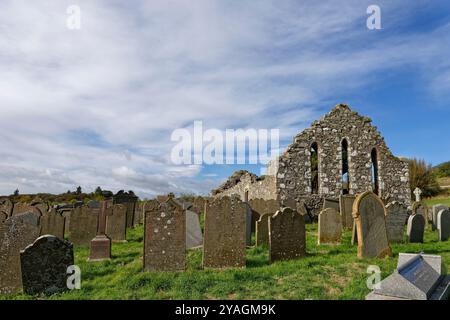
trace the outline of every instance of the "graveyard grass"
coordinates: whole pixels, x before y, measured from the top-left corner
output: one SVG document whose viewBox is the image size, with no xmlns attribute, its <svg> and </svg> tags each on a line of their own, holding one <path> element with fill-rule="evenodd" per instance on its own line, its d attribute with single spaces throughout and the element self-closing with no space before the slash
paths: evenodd
<svg viewBox="0 0 450 320">
<path fill-rule="evenodd" d="M 82 280 L 81 289 L 49 297 L 20 295 L 0 297 L 0 299 L 222 299 L 363 299 L 370 290 L 365 286 L 368 276 L 366 272 L 368 265 L 378 265 L 382 272 L 382 280 L 395 269 L 399 252 L 425 253 L 441 255 L 446 265 L 450 265 L 450 242 L 438 242 L 436 234 L 427 227 L 424 244 L 403 244 L 391 245 L 395 256 L 379 260 L 375 259 L 358 259 L 356 254 L 357 246 L 351 246 L 351 232 L 345 232 L 342 246 L 317 246 L 317 224 L 307 225 L 307 258 L 270 264 L 268 260 L 268 251 L 267 246 L 247 249 L 247 268 L 218 271 L 202 270 L 202 250 L 192 250 L 187 253 L 187 272 L 164 272 L 146 273 L 142 272 L 143 239 L 143 226 L 128 231 L 128 243 L 113 243 L 113 259 L 109 261 L 93 263 L 86 262 L 89 252 L 88 248 L 75 247 L 75 262 L 82 269 Z"/>
</svg>

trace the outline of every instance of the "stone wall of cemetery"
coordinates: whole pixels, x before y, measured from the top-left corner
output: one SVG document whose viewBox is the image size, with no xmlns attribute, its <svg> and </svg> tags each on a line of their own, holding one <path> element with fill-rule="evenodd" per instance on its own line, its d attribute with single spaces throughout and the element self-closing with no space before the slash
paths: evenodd
<svg viewBox="0 0 450 320">
<path fill-rule="evenodd" d="M 255 175 L 247 172 L 243 174 L 237 180 L 232 177 L 218 189 L 212 192 L 216 196 L 237 194 L 245 200 L 245 193 L 248 189 L 248 198 L 277 199 L 284 203 L 291 201 L 304 201 L 310 210 L 315 211 L 321 208 L 323 197 L 338 199 L 343 190 L 342 173 L 342 145 L 344 138 L 347 142 L 347 152 L 349 180 L 349 193 L 354 195 L 373 190 L 372 181 L 372 150 L 376 149 L 378 172 L 379 195 L 385 202 L 398 201 L 406 205 L 411 206 L 408 163 L 392 154 L 376 127 L 372 125 L 370 118 L 362 116 L 352 110 L 346 105 L 340 104 L 335 107 L 327 114 L 295 137 L 293 142 L 279 158 L 271 164 L 268 170 L 269 175 L 265 176 L 262 180 Z M 312 187 L 311 148 L 315 142 L 318 147 L 318 189 L 315 193 Z"/>
</svg>

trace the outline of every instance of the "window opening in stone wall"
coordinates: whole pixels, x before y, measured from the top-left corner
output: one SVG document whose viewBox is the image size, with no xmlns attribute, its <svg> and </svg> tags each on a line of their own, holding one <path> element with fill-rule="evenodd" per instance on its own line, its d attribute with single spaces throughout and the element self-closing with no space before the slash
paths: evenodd
<svg viewBox="0 0 450 320">
<path fill-rule="evenodd" d="M 310 154 L 311 153 L 310 159 L 311 169 L 311 186 L 312 194 L 318 194 L 319 192 L 319 163 L 318 146 L 316 142 L 314 142 L 311 146 Z"/>
</svg>

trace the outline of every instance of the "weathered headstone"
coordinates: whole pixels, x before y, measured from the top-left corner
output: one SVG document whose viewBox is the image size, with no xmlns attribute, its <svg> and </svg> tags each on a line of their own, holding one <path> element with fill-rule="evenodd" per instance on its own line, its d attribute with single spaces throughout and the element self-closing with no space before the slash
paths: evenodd
<svg viewBox="0 0 450 320">
<path fill-rule="evenodd" d="M 450 237 L 450 209 L 444 209 L 439 212 L 437 218 L 438 223 L 437 224 L 439 241 L 447 241 Z"/>
<path fill-rule="evenodd" d="M 414 202 L 412 206 L 412 214 L 419 214 L 423 216 L 425 223 L 425 227 L 427 224 L 427 212 L 426 205 L 420 202 Z"/>
<path fill-rule="evenodd" d="M 353 222 L 352 210 L 353 204 L 356 197 L 352 195 L 341 195 L 339 198 L 339 205 L 343 228 L 346 230 L 352 230 L 354 221 Z"/>
<path fill-rule="evenodd" d="M 0 223 L 3 223 L 8 218 L 8 214 L 5 212 L 1 211 L 0 214 Z"/>
<path fill-rule="evenodd" d="M 274 199 L 271 199 L 267 200 L 259 198 L 255 198 L 248 201 L 248 203 L 251 207 L 253 211 L 252 216 L 251 227 L 252 233 L 257 231 L 256 230 L 256 223 L 259 219 L 262 214 L 265 214 L 274 215 L 276 211 L 280 209 L 280 205 L 278 201 Z"/>
<path fill-rule="evenodd" d="M 333 208 L 328 208 L 321 211 L 319 215 L 318 222 L 318 244 L 340 244 L 342 236 L 342 223 L 341 216 L 339 212 Z"/>
<path fill-rule="evenodd" d="M 448 209 L 448 207 L 442 204 L 437 204 L 432 207 L 432 229 L 433 231 L 437 230 L 437 217 L 438 213 L 442 210 Z"/>
<path fill-rule="evenodd" d="M 178 203 L 174 201 L 170 196 L 167 201 L 159 204 L 159 206 L 150 211 L 145 212 L 144 256 L 144 271 L 184 271 L 186 267 L 186 210 L 180 207 Z"/>
<path fill-rule="evenodd" d="M 252 245 L 252 223 L 254 220 L 254 215 L 258 217 L 259 217 L 259 214 L 253 212 L 252 209 L 248 203 L 245 203 L 246 209 L 246 246 L 249 247 Z"/>
<path fill-rule="evenodd" d="M 440 256 L 420 254 L 410 254 L 400 253 L 397 268 L 391 275 L 379 283 L 377 288 L 372 292 L 366 296 L 366 300 L 447 300 L 450 292 L 450 277 L 445 274 L 442 265 L 442 259 Z"/>
<path fill-rule="evenodd" d="M 5 197 L 0 199 L 0 211 L 5 212 L 8 217 L 12 215 L 13 211 L 14 204 L 13 203 L 9 198 Z"/>
<path fill-rule="evenodd" d="M 363 258 L 382 258 L 391 255 L 392 253 L 387 236 L 386 223 L 385 219 L 386 213 L 383 201 L 373 192 L 368 191 L 358 196 L 353 205 L 353 214 L 356 224 L 358 243 L 358 257 Z"/>
<path fill-rule="evenodd" d="M 57 237 L 60 239 L 64 240 L 65 226 L 65 218 L 58 212 L 54 208 L 49 211 L 45 212 L 41 217 L 40 221 L 41 225 L 41 231 L 40 235 L 52 235 Z"/>
<path fill-rule="evenodd" d="M 126 241 L 126 233 L 127 227 L 126 229 L 127 217 L 126 215 L 127 211 L 127 207 L 123 205 L 116 204 L 107 209 L 106 224 L 106 234 L 112 241 L 117 242 L 122 242 Z"/>
<path fill-rule="evenodd" d="M 126 206 L 127 208 L 127 228 L 130 228 L 134 226 L 134 218 L 135 206 L 138 199 L 138 197 L 132 192 L 134 191 L 124 192 L 124 190 L 120 190 L 118 193 L 113 196 L 113 204 L 121 204 Z"/>
<path fill-rule="evenodd" d="M 390 243 L 399 243 L 404 242 L 405 236 L 404 238 L 404 233 L 405 227 L 408 217 L 407 207 L 396 201 L 390 203 L 386 206 L 387 214 L 386 219 L 386 223 L 388 239 Z"/>
<path fill-rule="evenodd" d="M 423 239 L 425 228 L 425 220 L 423 216 L 419 214 L 414 214 L 409 216 L 407 226 L 407 241 L 410 243 L 423 243 Z"/>
<path fill-rule="evenodd" d="M 305 222 L 303 217 L 295 211 L 286 207 L 276 212 L 276 214 L 269 218 L 269 253 L 270 261 L 272 262 L 280 260 L 289 260 L 299 258 L 306 255 L 306 239 Z"/>
<path fill-rule="evenodd" d="M 199 219 L 199 215 L 195 212 L 190 210 L 186 210 L 186 248 L 188 249 L 198 247 L 203 245 L 203 237 L 202 233 Z"/>
<path fill-rule="evenodd" d="M 22 281 L 24 293 L 32 295 L 39 294 L 50 294 L 59 293 L 67 290 L 67 268 L 74 264 L 73 245 L 70 243 L 52 235 L 45 235 L 40 237 L 32 244 L 26 247 L 20 254 Z"/>
<path fill-rule="evenodd" d="M 32 213 L 22 213 L 22 214 L 8 218 L 4 223 L 0 224 L 0 294 L 12 294 L 21 292 L 23 288 L 20 263 L 20 251 L 24 249 L 38 238 L 40 232 L 39 217 Z"/>
<path fill-rule="evenodd" d="M 88 260 L 89 261 L 93 262 L 97 261 L 101 261 L 111 259 L 111 240 L 106 234 L 106 223 L 108 206 L 108 201 L 101 201 L 101 207 L 100 212 L 98 216 L 98 228 L 95 237 L 91 240 L 90 245 L 90 256 Z"/>
<path fill-rule="evenodd" d="M 100 210 L 98 209 L 92 209 L 86 206 L 82 206 L 74 209 L 73 210 L 70 217 L 69 234 L 69 239 L 72 244 L 79 246 L 89 246 L 91 241 L 97 234 L 98 218 Z"/>
<path fill-rule="evenodd" d="M 213 200 L 207 204 L 205 216 L 205 231 L 204 240 L 203 263 L 204 268 L 220 268 L 245 267 L 246 253 L 246 226 L 247 208 L 246 204 L 237 197 L 221 197 Z"/>
<path fill-rule="evenodd" d="M 339 212 L 340 208 L 339 200 L 337 199 L 328 198 L 324 198 L 323 205 L 322 211 L 323 210 L 328 208 L 332 208 Z"/>
<path fill-rule="evenodd" d="M 144 224 L 143 223 L 143 210 L 145 203 L 146 202 L 140 201 L 136 203 L 135 207 L 134 220 L 134 224 L 135 226 Z"/>
<path fill-rule="evenodd" d="M 259 220 L 257 221 L 256 226 L 256 246 L 267 245 L 268 247 L 269 243 L 269 231 L 268 222 L 271 215 L 270 215 L 266 213 L 266 214 L 261 215 Z"/>
</svg>

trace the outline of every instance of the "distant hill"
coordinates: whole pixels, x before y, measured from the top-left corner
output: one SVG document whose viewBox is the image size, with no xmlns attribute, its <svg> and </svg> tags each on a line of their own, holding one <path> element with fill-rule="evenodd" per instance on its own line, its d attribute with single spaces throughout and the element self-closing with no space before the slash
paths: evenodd
<svg viewBox="0 0 450 320">
<path fill-rule="evenodd" d="M 438 178 L 441 178 L 450 177 L 450 161 L 447 162 L 443 163 L 442 163 L 434 167 L 433 170 L 435 174 Z"/>
</svg>

